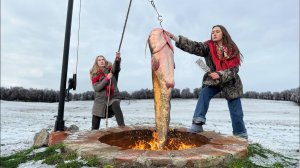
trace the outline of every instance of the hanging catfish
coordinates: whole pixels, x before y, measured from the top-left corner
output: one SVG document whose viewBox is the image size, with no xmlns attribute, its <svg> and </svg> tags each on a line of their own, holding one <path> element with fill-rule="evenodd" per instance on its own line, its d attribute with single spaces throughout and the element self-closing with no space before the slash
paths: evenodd
<svg viewBox="0 0 300 168">
<path fill-rule="evenodd" d="M 163 29 L 157 28 L 152 30 L 149 36 L 148 41 L 151 54 L 152 75 L 154 98 L 155 120 L 156 126 L 156 130 L 158 137 L 158 146 L 161 150 L 165 144 L 167 140 L 167 135 L 169 130 L 170 116 L 170 110 L 171 106 L 170 103 L 171 95 L 171 91 L 174 86 L 174 66 L 175 68 L 174 62 L 173 47 L 170 38 L 164 33 Z"/>
</svg>

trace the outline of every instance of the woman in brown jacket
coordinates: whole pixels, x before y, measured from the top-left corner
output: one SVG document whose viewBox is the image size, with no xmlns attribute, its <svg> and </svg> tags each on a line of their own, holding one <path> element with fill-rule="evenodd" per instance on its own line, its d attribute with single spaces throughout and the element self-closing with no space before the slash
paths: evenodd
<svg viewBox="0 0 300 168">
<path fill-rule="evenodd" d="M 210 101 L 212 97 L 222 91 L 224 94 L 228 104 L 232 125 L 234 135 L 247 139 L 248 138 L 247 131 L 244 124 L 243 117 L 243 111 L 240 98 L 243 93 L 243 88 L 241 80 L 238 74 L 241 61 L 241 54 L 237 46 L 232 39 L 225 27 L 221 25 L 217 25 L 212 27 L 211 39 L 205 42 L 199 42 L 190 40 L 182 35 L 178 37 L 166 31 L 167 35 L 176 42 L 176 46 L 186 52 L 199 56 L 204 57 L 207 66 L 211 70 L 204 75 L 202 84 L 202 88 L 199 94 L 199 98 L 196 106 L 192 122 L 192 127 L 187 131 L 195 133 L 203 131 L 202 125 L 206 123 L 206 114 L 208 110 Z"/>
<path fill-rule="evenodd" d="M 90 77 L 92 81 L 93 88 L 95 92 L 95 97 L 93 106 L 92 111 L 92 130 L 99 129 L 101 119 L 105 118 L 108 110 L 108 119 L 114 115 L 115 115 L 118 125 L 119 126 L 125 126 L 124 121 L 123 115 L 122 111 L 120 107 L 120 94 L 117 85 L 117 81 L 116 77 L 120 71 L 120 62 L 121 60 L 120 53 L 116 52 L 116 58 L 114 64 L 106 60 L 104 56 L 100 55 L 96 57 L 94 64 L 90 72 Z M 109 108 L 107 109 L 107 104 Z"/>
</svg>

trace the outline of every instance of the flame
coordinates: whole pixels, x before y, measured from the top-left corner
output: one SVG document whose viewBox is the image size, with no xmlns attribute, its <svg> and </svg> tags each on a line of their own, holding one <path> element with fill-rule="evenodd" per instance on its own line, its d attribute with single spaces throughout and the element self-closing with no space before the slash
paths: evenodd
<svg viewBox="0 0 300 168">
<path fill-rule="evenodd" d="M 158 137 L 158 133 L 157 132 L 153 132 L 152 134 L 152 138 L 151 140 L 147 142 L 146 140 L 140 140 L 136 141 L 134 145 L 130 147 L 133 149 L 140 150 L 162 150 L 162 149 L 159 149 Z M 190 144 L 182 142 L 179 138 L 169 138 L 166 144 L 163 149 L 163 150 L 182 150 L 189 149 L 197 146 L 194 144 Z"/>
</svg>

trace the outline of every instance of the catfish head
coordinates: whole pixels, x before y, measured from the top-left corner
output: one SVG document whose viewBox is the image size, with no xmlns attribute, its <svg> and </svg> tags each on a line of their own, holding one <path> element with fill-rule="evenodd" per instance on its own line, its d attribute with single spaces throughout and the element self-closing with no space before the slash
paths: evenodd
<svg viewBox="0 0 300 168">
<path fill-rule="evenodd" d="M 148 41 L 152 57 L 151 59 L 151 63 L 152 69 L 156 75 L 159 80 L 161 80 L 161 83 L 164 83 L 167 89 L 172 88 L 174 88 L 175 85 L 174 80 L 174 70 L 175 66 L 174 61 L 174 49 L 172 45 L 170 37 L 166 35 L 166 33 L 162 30 L 164 29 L 157 28 L 153 30 L 152 30 L 149 36 Z"/>
</svg>

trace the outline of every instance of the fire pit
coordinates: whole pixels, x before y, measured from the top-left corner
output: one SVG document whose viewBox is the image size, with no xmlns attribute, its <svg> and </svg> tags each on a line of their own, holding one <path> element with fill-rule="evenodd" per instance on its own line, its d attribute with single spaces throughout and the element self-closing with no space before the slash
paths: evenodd
<svg viewBox="0 0 300 168">
<path fill-rule="evenodd" d="M 219 167 L 226 164 L 234 158 L 239 158 L 247 156 L 247 149 L 248 145 L 247 141 L 242 139 L 231 136 L 226 136 L 218 134 L 214 132 L 204 132 L 196 134 L 193 134 L 186 132 L 186 128 L 171 128 L 168 137 L 168 141 L 164 149 L 158 149 L 155 143 L 155 127 L 140 127 L 132 126 L 122 127 L 123 128 L 118 127 L 103 129 L 96 131 L 77 132 L 69 135 L 67 139 L 63 141 L 66 145 L 66 151 L 76 151 L 81 157 L 96 156 L 102 165 L 113 165 L 117 167 Z"/>
<path fill-rule="evenodd" d="M 158 144 L 156 140 L 157 139 L 157 135 L 153 128 L 149 128 L 147 129 L 140 129 L 125 131 L 120 132 L 112 134 L 108 134 L 100 137 L 99 140 L 102 143 L 108 144 L 108 145 L 121 147 L 123 149 L 149 150 L 180 150 L 189 149 L 195 147 L 199 147 L 209 142 L 209 139 L 201 135 L 196 134 L 191 136 L 191 134 L 187 132 L 183 132 L 175 129 L 170 130 L 168 137 L 168 141 L 163 149 L 158 149 Z"/>
</svg>

